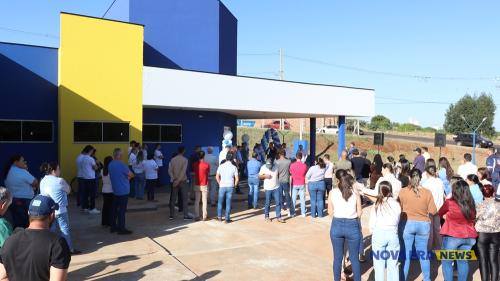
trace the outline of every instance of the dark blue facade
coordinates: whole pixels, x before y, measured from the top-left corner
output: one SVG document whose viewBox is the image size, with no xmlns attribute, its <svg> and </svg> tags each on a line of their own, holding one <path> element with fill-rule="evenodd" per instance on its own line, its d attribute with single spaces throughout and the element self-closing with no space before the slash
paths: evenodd
<svg viewBox="0 0 500 281">
<path fill-rule="evenodd" d="M 144 35 L 144 65 L 158 67 L 200 71 L 236 75 L 237 67 L 237 20 L 225 6 L 218 0 L 118 0 L 105 17 L 142 24 L 145 26 Z"/>
<path fill-rule="evenodd" d="M 40 164 L 46 161 L 58 161 L 57 146 L 58 89 L 57 85 L 58 75 L 58 49 L 5 43 L 0 43 L 0 91 L 2 99 L 2 108 L 0 112 L 0 119 L 31 120 L 49 120 L 53 122 L 53 141 L 49 143 L 0 143 L 0 162 L 3 174 L 3 166 L 13 154 L 22 154 L 28 162 L 29 169 L 32 174 L 38 177 Z M 0 182 L 3 182 L 3 177 Z"/>
<path fill-rule="evenodd" d="M 189 157 L 193 152 L 195 145 L 220 147 L 223 139 L 222 135 L 224 130 L 224 126 L 230 127 L 233 134 L 233 143 L 236 143 L 236 117 L 226 113 L 202 111 L 182 110 L 154 109 L 152 108 L 143 108 L 143 124 L 182 124 L 182 143 L 162 143 L 162 152 L 165 158 L 163 168 L 160 172 L 160 179 L 163 184 L 169 183 L 169 179 L 167 171 L 168 162 L 171 158 L 172 154 L 176 152 L 178 146 L 183 145 L 186 149 L 185 157 Z M 150 150 L 154 149 L 154 143 L 147 143 Z"/>
</svg>

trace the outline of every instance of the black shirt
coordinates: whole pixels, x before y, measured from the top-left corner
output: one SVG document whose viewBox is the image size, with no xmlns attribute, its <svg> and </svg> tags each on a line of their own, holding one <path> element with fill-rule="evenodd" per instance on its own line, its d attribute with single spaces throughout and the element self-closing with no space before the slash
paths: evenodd
<svg viewBox="0 0 500 281">
<path fill-rule="evenodd" d="M 353 157 L 351 160 L 353 169 L 355 174 L 356 180 L 360 180 L 363 179 L 363 170 L 365 163 L 365 161 L 366 159 L 362 157 Z"/>
<path fill-rule="evenodd" d="M 46 280 L 50 280 L 50 266 L 60 269 L 68 269 L 71 258 L 69 248 L 65 240 L 58 235 L 47 230 L 21 229 L 17 229 L 12 236 L 7 239 L 4 245 L 0 250 L 0 262 L 5 266 L 9 281 Z"/>
</svg>

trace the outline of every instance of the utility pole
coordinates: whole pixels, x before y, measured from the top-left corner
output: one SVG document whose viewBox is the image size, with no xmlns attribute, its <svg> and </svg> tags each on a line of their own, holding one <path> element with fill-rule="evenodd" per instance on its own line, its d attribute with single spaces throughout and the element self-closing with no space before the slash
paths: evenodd
<svg viewBox="0 0 500 281">
<path fill-rule="evenodd" d="M 283 51 L 281 47 L 279 50 L 279 78 L 280 80 L 284 80 L 284 76 L 283 59 Z M 284 128 L 284 121 L 282 117 L 280 120 L 280 129 L 283 130 Z"/>
</svg>

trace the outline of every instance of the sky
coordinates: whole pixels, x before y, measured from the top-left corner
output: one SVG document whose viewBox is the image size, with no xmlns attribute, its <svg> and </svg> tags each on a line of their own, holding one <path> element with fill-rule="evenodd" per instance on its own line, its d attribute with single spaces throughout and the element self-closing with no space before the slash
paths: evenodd
<svg viewBox="0 0 500 281">
<path fill-rule="evenodd" d="M 375 89 L 376 100 L 375 111 L 398 123 L 411 122 L 423 126 L 442 127 L 446 109 L 464 95 L 485 92 L 492 95 L 500 109 L 500 36 L 498 36 L 500 1 L 483 1 L 443 0 L 399 1 L 275 0 L 222 0 L 238 19 L 238 74 L 277 79 L 280 64 L 279 49 L 283 50 L 284 76 L 286 80 L 349 86 Z M 0 41 L 58 47 L 59 43 L 59 12 L 63 11 L 101 17 L 114 0 L 0 0 Z M 494 125 L 500 130 L 500 114 L 496 114 Z"/>
</svg>

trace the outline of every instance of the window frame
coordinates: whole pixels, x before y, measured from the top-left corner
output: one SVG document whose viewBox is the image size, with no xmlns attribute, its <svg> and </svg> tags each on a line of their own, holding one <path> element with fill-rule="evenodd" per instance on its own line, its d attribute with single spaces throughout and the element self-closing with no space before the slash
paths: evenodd
<svg viewBox="0 0 500 281">
<path fill-rule="evenodd" d="M 152 143 L 156 143 L 175 144 L 179 144 L 183 143 L 183 124 L 175 123 L 164 124 L 158 123 L 143 123 L 143 126 L 147 125 L 158 126 L 159 126 L 160 132 L 160 136 L 159 134 L 160 139 L 157 141 L 153 142 L 149 141 L 144 141 L 143 139 L 143 142 Z M 180 135 L 180 141 L 178 142 L 176 142 L 162 141 L 161 137 L 162 133 L 162 126 L 176 126 L 180 127 L 181 134 Z"/>
<path fill-rule="evenodd" d="M 0 121 L 13 122 L 20 122 L 21 125 L 20 130 L 20 140 L 16 141 L 1 141 L 0 139 L 0 143 L 8 143 L 6 144 L 13 143 L 24 143 L 28 144 L 33 143 L 54 143 L 54 121 L 52 120 L 29 119 L 5 119 L 1 118 Z M 47 141 L 24 141 L 23 138 L 23 123 L 25 122 L 39 122 L 50 123 L 52 132 L 51 133 L 51 139 Z"/>
<path fill-rule="evenodd" d="M 127 145 L 130 141 L 130 121 L 119 121 L 113 120 L 113 121 L 91 120 L 73 120 L 73 143 L 76 144 L 86 144 L 90 143 L 95 144 L 123 144 L 127 143 Z M 101 125 L 101 140 L 99 141 L 75 141 L 75 135 L 74 137 L 75 131 L 75 123 L 100 123 Z M 113 123 L 128 124 L 128 140 L 119 142 L 113 141 L 104 141 L 104 124 L 106 123 Z"/>
</svg>

